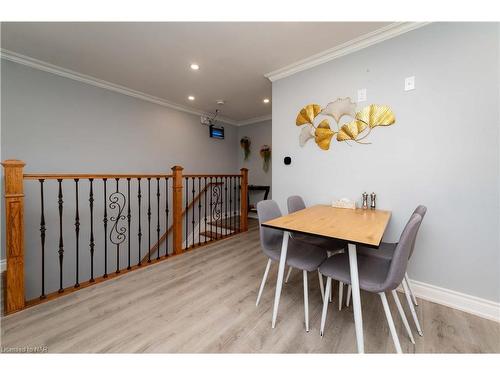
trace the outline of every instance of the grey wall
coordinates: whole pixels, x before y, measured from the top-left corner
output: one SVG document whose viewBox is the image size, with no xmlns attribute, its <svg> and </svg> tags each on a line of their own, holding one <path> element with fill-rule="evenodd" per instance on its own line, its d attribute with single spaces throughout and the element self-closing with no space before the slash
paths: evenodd
<svg viewBox="0 0 500 375">
<path fill-rule="evenodd" d="M 348 197 L 358 200 L 363 191 L 378 193 L 378 207 L 394 212 L 384 240 L 396 241 L 412 210 L 419 204 L 425 204 L 428 209 L 409 269 L 410 277 L 423 282 L 495 301 L 500 301 L 499 187 L 499 26 L 492 23 L 440 23 L 433 24 L 273 83 L 273 142 L 274 160 L 280 160 L 286 155 L 292 156 L 292 165 L 287 167 L 278 162 L 273 165 L 273 196 L 284 209 L 286 196 L 301 193 L 309 204 L 331 202 L 333 198 Z M 299 127 L 294 126 L 296 115 L 303 106 L 310 103 L 324 105 L 338 97 L 351 96 L 355 101 L 358 88 L 367 88 L 369 103 L 389 104 L 394 110 L 398 121 L 393 127 L 375 129 L 370 136 L 371 145 L 349 145 L 333 141 L 330 151 L 321 151 L 312 140 L 303 149 L 298 145 Z M 416 75 L 416 91 L 403 91 L 404 77 Z"/>
<path fill-rule="evenodd" d="M 151 173 L 169 173 L 172 166 L 182 165 L 185 173 L 236 173 L 239 167 L 236 155 L 237 131 L 233 126 L 226 125 L 226 140 L 209 139 L 207 127 L 200 125 L 199 116 L 184 113 L 106 90 L 2 60 L 1 91 L 1 159 L 17 158 L 26 161 L 25 172 Z M 35 181 L 25 183 L 26 270 L 27 298 L 38 296 L 41 258 L 39 228 L 40 213 L 39 184 Z M 46 181 L 46 185 L 47 257 L 47 287 L 53 291 L 58 279 L 57 252 L 58 245 L 57 186 L 56 181 Z M 65 181 L 63 185 L 64 201 L 65 264 L 74 264 L 75 252 L 74 222 L 75 206 L 74 181 Z M 88 181 L 80 181 L 81 257 L 81 280 L 89 279 L 89 236 Z M 102 231 L 102 181 L 95 181 L 96 275 L 102 275 L 104 235 Z M 74 270 L 65 267 L 64 276 L 65 284 L 70 286 L 74 279 Z M 115 248 L 109 244 L 109 267 L 114 270 Z M 137 224 L 134 200 L 132 225 L 134 246 Z M 108 193 L 116 188 L 114 181 L 108 181 Z M 155 203 L 156 183 L 152 181 L 152 198 Z M 143 203 L 146 198 L 146 181 L 143 181 Z M 146 222 L 144 205 L 142 215 L 143 231 Z M 132 197 L 137 197 L 136 187 L 132 186 Z M 147 244 L 147 233 L 143 232 L 143 244 Z M 153 222 L 156 223 L 156 212 L 153 204 Z M 5 256 L 5 245 L 3 241 L 1 257 Z M 152 231 L 153 242 L 156 237 L 155 227 Z M 133 257 L 138 257 L 135 245 Z M 163 229 L 165 222 L 162 216 L 161 223 Z M 120 189 L 126 189 L 123 181 Z M 121 265 L 126 257 L 122 254 Z"/>
<path fill-rule="evenodd" d="M 272 167 L 273 153 L 271 153 L 271 164 L 267 173 L 263 169 L 263 160 L 261 157 L 259 152 L 262 145 L 266 144 L 272 147 L 272 125 L 271 120 L 259 123 L 238 127 L 237 133 L 238 137 L 237 147 L 238 149 L 238 161 L 240 168 L 244 167 L 249 169 L 249 184 L 258 185 L 267 185 L 271 186 L 272 174 Z M 243 136 L 248 136 L 251 140 L 251 153 L 248 159 L 244 161 L 244 156 L 243 149 L 239 146 L 239 141 Z M 262 192 L 252 192 L 250 196 L 251 204 L 263 198 Z M 272 197 L 272 190 L 271 188 L 269 199 Z"/>
</svg>

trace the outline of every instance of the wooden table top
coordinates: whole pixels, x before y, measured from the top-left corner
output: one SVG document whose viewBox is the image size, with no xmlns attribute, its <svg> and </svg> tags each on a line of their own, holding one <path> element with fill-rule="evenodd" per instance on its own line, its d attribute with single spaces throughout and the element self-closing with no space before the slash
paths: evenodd
<svg viewBox="0 0 500 375">
<path fill-rule="evenodd" d="M 371 246 L 379 246 L 391 216 L 391 211 L 337 208 L 327 205 L 316 205 L 266 222 L 262 224 L 263 226 L 287 231 L 303 233 L 344 240 L 353 243 Z"/>
</svg>

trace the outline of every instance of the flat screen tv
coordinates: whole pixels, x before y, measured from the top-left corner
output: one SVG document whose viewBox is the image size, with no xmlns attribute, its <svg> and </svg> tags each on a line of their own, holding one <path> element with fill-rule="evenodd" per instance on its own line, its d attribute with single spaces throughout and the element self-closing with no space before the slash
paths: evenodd
<svg viewBox="0 0 500 375">
<path fill-rule="evenodd" d="M 220 139 L 224 139 L 224 128 L 222 127 L 216 127 L 213 125 L 209 126 L 210 136 L 212 138 Z"/>
</svg>

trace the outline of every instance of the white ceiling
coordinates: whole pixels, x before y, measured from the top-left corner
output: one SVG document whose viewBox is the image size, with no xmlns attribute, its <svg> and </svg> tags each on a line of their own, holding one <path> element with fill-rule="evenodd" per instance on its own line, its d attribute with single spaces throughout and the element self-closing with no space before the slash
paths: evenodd
<svg viewBox="0 0 500 375">
<path fill-rule="evenodd" d="M 237 122 L 271 114 L 271 104 L 263 104 L 263 98 L 271 98 L 271 83 L 263 75 L 384 27 L 389 24 L 377 22 L 331 22 L 297 23 L 291 22 L 223 23 L 219 22 L 207 23 L 91 23 L 2 23 L 1 48 L 154 96 L 162 99 L 198 110 L 210 112 L 217 108 L 216 101 L 223 98 L 226 102 L 221 111 L 223 116 Z M 200 65 L 200 71 L 192 71 L 189 66 L 193 61 Z M 197 99 L 192 102 L 186 98 L 191 94 Z"/>
</svg>

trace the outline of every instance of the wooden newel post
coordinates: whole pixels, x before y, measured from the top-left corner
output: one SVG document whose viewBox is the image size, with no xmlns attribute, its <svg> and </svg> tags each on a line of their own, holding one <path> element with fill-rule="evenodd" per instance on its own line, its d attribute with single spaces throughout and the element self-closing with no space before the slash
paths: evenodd
<svg viewBox="0 0 500 375">
<path fill-rule="evenodd" d="M 5 313 L 8 314 L 25 308 L 24 281 L 24 217 L 23 168 L 26 164 L 19 160 L 7 160 L 2 163 L 4 171 L 5 205 L 6 249 L 7 266 L 5 284 Z"/>
<path fill-rule="evenodd" d="M 172 169 L 173 181 L 172 194 L 173 216 L 173 226 L 172 230 L 173 234 L 173 250 L 176 255 L 182 253 L 182 195 L 183 181 L 182 174 L 183 168 L 180 166 L 173 166 Z"/>
<path fill-rule="evenodd" d="M 241 231 L 248 231 L 248 168 L 240 168 L 242 178 L 241 179 L 241 196 L 240 203 L 241 201 L 240 223 Z"/>
</svg>

